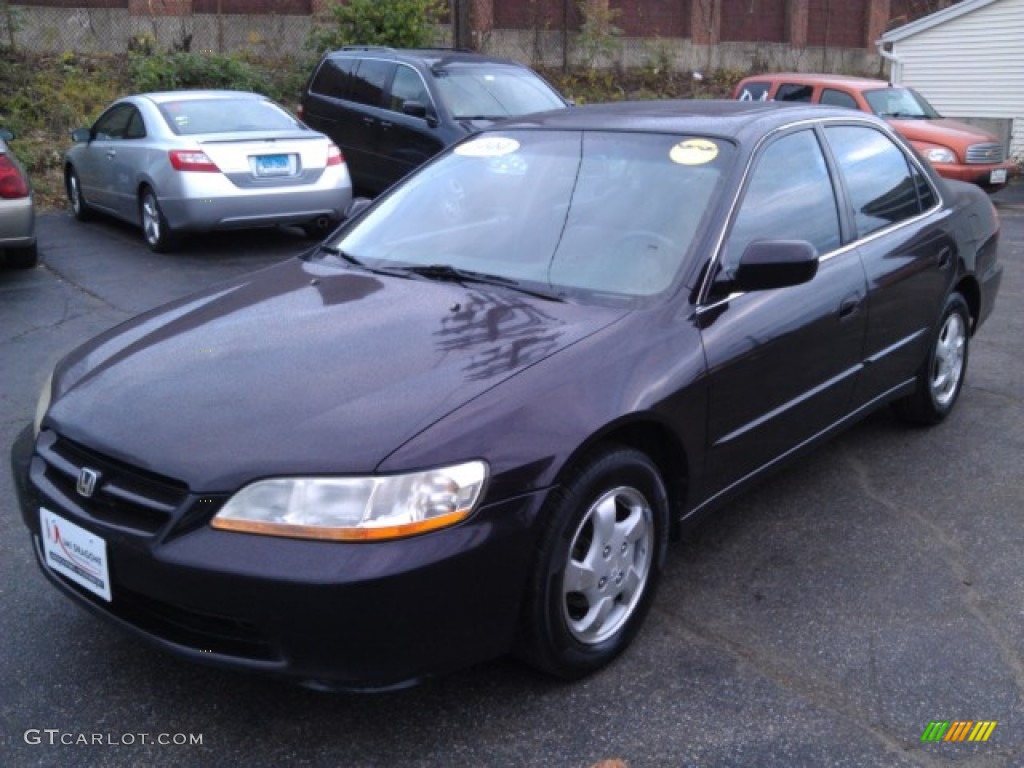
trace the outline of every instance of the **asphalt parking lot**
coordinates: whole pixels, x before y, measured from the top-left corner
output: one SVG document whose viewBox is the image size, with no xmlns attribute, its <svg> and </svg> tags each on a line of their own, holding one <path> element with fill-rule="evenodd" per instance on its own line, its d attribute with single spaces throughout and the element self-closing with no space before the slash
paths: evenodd
<svg viewBox="0 0 1024 768">
<path fill-rule="evenodd" d="M 6 457 L 0 469 L 0 765 L 97 766 L 586 766 L 614 757 L 634 768 L 653 766 L 1014 766 L 1024 765 L 1024 515 L 1024 182 L 996 197 L 1002 218 L 1004 278 L 995 313 L 974 340 L 965 390 L 954 414 L 938 429 L 910 429 L 881 412 L 720 512 L 672 549 L 654 609 L 629 652 L 601 674 L 572 685 L 554 683 L 512 660 L 499 660 L 404 692 L 370 695 L 324 694 L 181 662 L 98 621 L 60 595 L 40 575 L 19 516 Z M 296 231 L 272 230 L 197 238 L 177 254 L 151 255 L 136 230 L 107 220 L 83 224 L 53 212 L 40 220 L 41 266 L 28 272 L 0 271 L 0 443 L 5 450 L 32 416 L 38 388 L 56 359 L 81 341 L 141 311 L 227 277 L 294 255 L 309 245 Z M 920 739 L 932 721 L 996 721 L 988 742 L 925 742 Z"/>
</svg>

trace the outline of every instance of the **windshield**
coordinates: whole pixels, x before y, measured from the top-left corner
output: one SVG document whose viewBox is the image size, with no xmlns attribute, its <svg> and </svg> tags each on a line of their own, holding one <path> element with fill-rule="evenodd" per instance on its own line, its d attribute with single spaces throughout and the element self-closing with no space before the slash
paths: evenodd
<svg viewBox="0 0 1024 768">
<path fill-rule="evenodd" d="M 169 127 L 178 135 L 255 131 L 306 130 L 296 119 L 272 102 L 264 100 L 221 98 L 211 99 L 194 99 L 166 102 L 159 105 L 160 110 Z"/>
<path fill-rule="evenodd" d="M 565 103 L 551 87 L 531 71 L 514 67 L 490 66 L 452 66 L 434 71 L 435 80 L 442 99 L 455 119 L 495 119 L 566 107 Z"/>
<path fill-rule="evenodd" d="M 346 256 L 370 268 L 409 268 L 446 266 L 553 295 L 599 302 L 647 301 L 672 287 L 734 152 L 732 146 L 722 140 L 655 134 L 537 130 L 484 134 L 463 143 L 398 187 L 332 244 Z"/>
<path fill-rule="evenodd" d="M 864 96 L 875 114 L 884 117 L 890 117 L 908 119 L 936 119 L 942 117 L 921 95 L 911 89 L 903 88 L 883 88 L 864 92 Z"/>
</svg>

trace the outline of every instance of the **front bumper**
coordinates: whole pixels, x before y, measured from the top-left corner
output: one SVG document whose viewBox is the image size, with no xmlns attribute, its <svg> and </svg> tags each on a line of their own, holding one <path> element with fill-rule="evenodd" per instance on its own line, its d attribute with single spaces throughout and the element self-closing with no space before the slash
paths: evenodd
<svg viewBox="0 0 1024 768">
<path fill-rule="evenodd" d="M 379 543 L 320 542 L 217 531 L 205 523 L 224 499 L 187 495 L 171 520 L 152 535 L 141 535 L 113 522 L 98 520 L 49 477 L 46 463 L 34 449 L 30 428 L 15 442 L 12 461 L 23 518 L 32 535 L 40 568 L 53 583 L 86 607 L 167 650 L 199 662 L 271 674 L 318 687 L 345 689 L 378 689 L 399 686 L 501 655 L 511 649 L 533 542 L 532 528 L 544 494 L 537 493 L 480 509 L 471 519 L 456 527 L 404 540 Z M 108 603 L 51 570 L 42 557 L 39 514 L 41 506 L 102 537 L 107 544 L 112 600 Z"/>
<path fill-rule="evenodd" d="M 1017 172 L 1017 166 L 1009 161 L 996 164 L 955 164 L 933 163 L 934 168 L 942 177 L 975 184 L 991 192 L 1001 190 Z M 1002 177 L 1004 181 L 993 181 L 993 173 L 998 178 Z"/>
</svg>

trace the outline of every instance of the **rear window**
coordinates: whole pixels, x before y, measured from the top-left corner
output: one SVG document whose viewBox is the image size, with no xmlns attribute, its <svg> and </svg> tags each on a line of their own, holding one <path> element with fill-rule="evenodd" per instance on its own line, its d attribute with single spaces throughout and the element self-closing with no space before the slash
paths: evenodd
<svg viewBox="0 0 1024 768">
<path fill-rule="evenodd" d="M 820 101 L 821 104 L 854 109 L 858 109 L 858 105 L 854 97 L 845 92 L 827 88 L 823 90 Z"/>
<path fill-rule="evenodd" d="M 159 108 L 166 122 L 173 132 L 179 135 L 192 135 L 212 133 L 305 129 L 297 120 L 284 110 L 271 102 L 263 100 L 223 98 L 195 99 L 165 102 Z"/>
<path fill-rule="evenodd" d="M 531 71 L 514 67 L 492 66 L 451 66 L 433 72 L 440 96 L 455 119 L 495 119 L 560 108 L 566 106 L 558 94 L 539 77 Z"/>
<path fill-rule="evenodd" d="M 737 95 L 737 99 L 743 101 L 766 101 L 768 98 L 768 94 L 771 86 L 771 82 L 749 82 L 742 85 Z"/>
</svg>

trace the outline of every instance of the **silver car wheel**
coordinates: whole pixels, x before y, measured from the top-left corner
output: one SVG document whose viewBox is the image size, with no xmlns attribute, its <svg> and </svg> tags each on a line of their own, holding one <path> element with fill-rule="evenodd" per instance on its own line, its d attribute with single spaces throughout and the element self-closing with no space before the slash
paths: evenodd
<svg viewBox="0 0 1024 768">
<path fill-rule="evenodd" d="M 68 179 L 68 192 L 71 206 L 74 213 L 78 215 L 81 211 L 81 196 L 78 178 L 73 172 Z"/>
<path fill-rule="evenodd" d="M 147 190 L 143 196 L 141 205 L 142 217 L 142 229 L 147 243 L 151 246 L 157 246 L 161 241 L 161 216 L 155 196 L 151 190 Z"/>
<path fill-rule="evenodd" d="M 937 339 L 930 381 L 932 395 L 937 405 L 943 408 L 947 406 L 955 396 L 964 370 L 967 330 L 962 314 L 954 312 L 948 315 Z"/>
<path fill-rule="evenodd" d="M 575 639 L 586 645 L 595 645 L 614 635 L 628 622 L 643 594 L 652 565 L 654 526 L 651 506 L 640 492 L 630 487 L 618 487 L 604 494 L 590 507 L 573 536 L 562 582 L 562 613 L 568 630 Z"/>
</svg>

